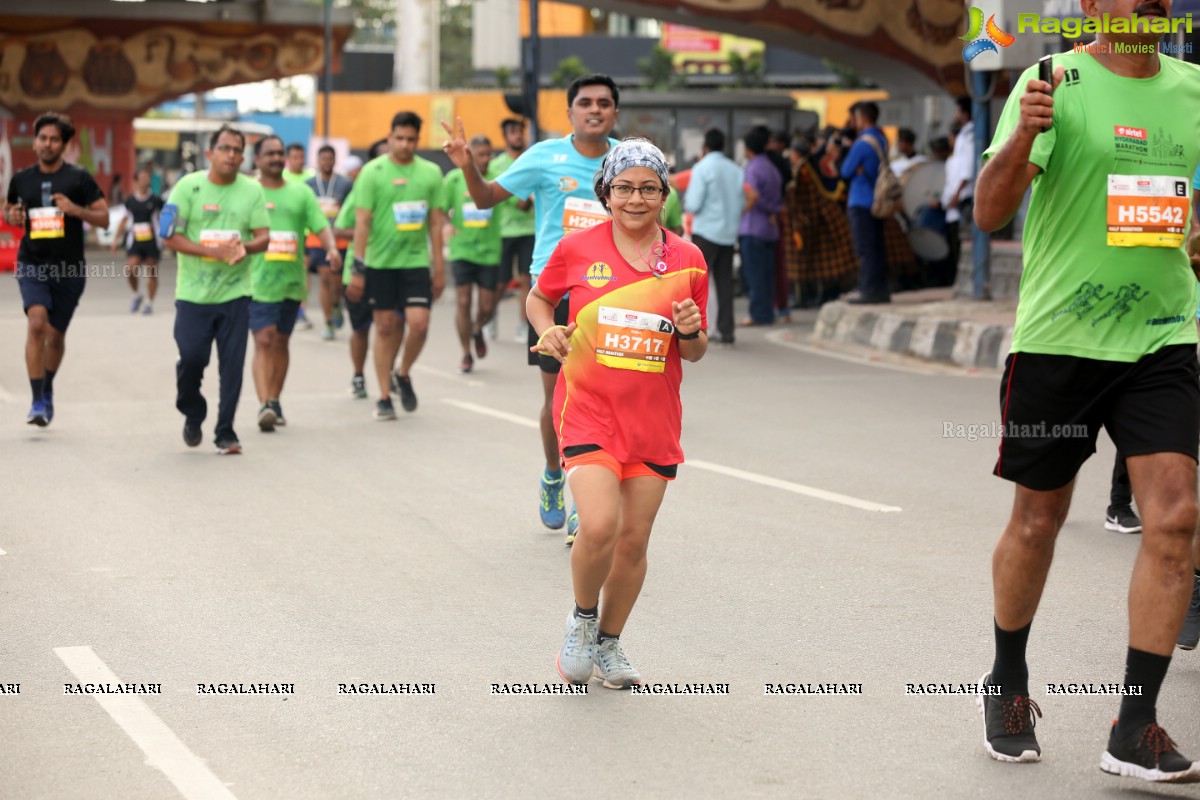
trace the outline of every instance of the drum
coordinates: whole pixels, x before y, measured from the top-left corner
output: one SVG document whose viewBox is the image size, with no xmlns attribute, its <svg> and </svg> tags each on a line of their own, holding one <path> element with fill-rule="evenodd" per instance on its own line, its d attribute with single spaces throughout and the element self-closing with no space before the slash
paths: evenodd
<svg viewBox="0 0 1200 800">
<path fill-rule="evenodd" d="M 932 202 L 939 201 L 943 192 L 945 180 L 945 163 L 936 161 L 928 161 L 920 164 L 907 171 L 902 181 L 903 186 L 902 205 L 907 217 L 916 221 L 923 209 L 929 207 Z"/>
<path fill-rule="evenodd" d="M 949 243 L 945 235 L 933 229 L 926 227 L 913 227 L 908 234 L 908 240 L 914 252 L 922 261 L 931 262 L 940 262 L 947 258 L 950 252 Z"/>
</svg>

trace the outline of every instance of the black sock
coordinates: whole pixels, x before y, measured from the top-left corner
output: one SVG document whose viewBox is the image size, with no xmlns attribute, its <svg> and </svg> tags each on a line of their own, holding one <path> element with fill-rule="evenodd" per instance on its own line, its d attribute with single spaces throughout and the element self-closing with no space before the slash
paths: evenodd
<svg viewBox="0 0 1200 800">
<path fill-rule="evenodd" d="M 583 609 L 576 604 L 574 614 L 575 617 L 587 619 L 598 619 L 598 606 L 590 609 Z"/>
<path fill-rule="evenodd" d="M 1156 708 L 1157 698 L 1171 660 L 1171 656 L 1162 656 L 1135 649 L 1128 647 L 1124 687 L 1140 687 L 1141 695 L 1127 695 L 1122 698 L 1118 717 L 1116 734 L 1118 738 L 1124 738 L 1134 732 L 1141 726 L 1150 722 L 1156 722 Z"/>
<path fill-rule="evenodd" d="M 29 378 L 33 402 L 38 402 L 43 399 L 44 387 L 44 379 L 39 379 Z"/>
<path fill-rule="evenodd" d="M 44 393 L 49 395 L 53 390 L 53 380 L 56 373 L 55 370 L 45 369 L 44 388 Z"/>
<path fill-rule="evenodd" d="M 1031 623 L 1016 631 L 1004 631 L 994 622 L 995 636 L 995 658 L 989 680 L 989 685 L 1000 686 L 1003 694 L 1017 693 L 1024 696 L 1028 696 L 1028 670 L 1025 658 L 1026 649 Z"/>
<path fill-rule="evenodd" d="M 1200 569 L 1196 569 L 1195 572 L 1195 578 L 1200 581 Z"/>
<path fill-rule="evenodd" d="M 598 632 L 597 642 L 598 644 L 602 642 L 607 639 L 619 640 L 620 634 L 611 634 L 607 633 L 600 629 Z"/>
</svg>

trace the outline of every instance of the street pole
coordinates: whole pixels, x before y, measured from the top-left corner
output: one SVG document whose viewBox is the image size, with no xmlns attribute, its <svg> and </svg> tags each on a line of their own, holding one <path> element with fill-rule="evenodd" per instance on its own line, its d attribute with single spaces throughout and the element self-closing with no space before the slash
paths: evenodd
<svg viewBox="0 0 1200 800">
<path fill-rule="evenodd" d="M 526 79 L 526 98 L 530 116 L 530 144 L 536 144 L 539 140 L 538 108 L 540 81 L 540 41 L 539 18 L 539 0 L 529 0 L 530 40 Z"/>
<path fill-rule="evenodd" d="M 980 98 L 988 97 L 989 74 L 982 71 L 971 71 L 973 95 L 972 117 L 975 142 L 975 166 L 981 163 L 982 155 L 989 145 L 989 136 L 991 128 L 990 105 Z M 990 274 L 990 235 L 975 226 L 973 220 L 963 220 L 970 225 L 973 232 L 972 249 L 973 260 L 972 277 L 972 297 L 977 300 L 991 299 L 989 282 Z"/>
<path fill-rule="evenodd" d="M 324 7 L 324 42 L 323 113 L 322 130 L 323 136 L 327 141 L 330 137 L 330 104 L 332 84 L 332 69 L 333 47 L 332 24 L 332 12 L 333 0 L 325 0 Z"/>
</svg>

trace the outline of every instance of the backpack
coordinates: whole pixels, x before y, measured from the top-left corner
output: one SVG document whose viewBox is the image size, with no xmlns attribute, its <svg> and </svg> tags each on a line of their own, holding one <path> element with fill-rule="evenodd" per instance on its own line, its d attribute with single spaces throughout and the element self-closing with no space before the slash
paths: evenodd
<svg viewBox="0 0 1200 800">
<path fill-rule="evenodd" d="M 870 145 L 875 151 L 880 160 L 880 165 L 874 189 L 874 197 L 871 209 L 872 216 L 878 219 L 890 219 L 900 210 L 903 193 L 903 188 L 898 178 L 890 168 L 889 160 L 886 152 L 876 140 L 874 136 L 864 134 L 863 138 L 867 139 Z"/>
</svg>

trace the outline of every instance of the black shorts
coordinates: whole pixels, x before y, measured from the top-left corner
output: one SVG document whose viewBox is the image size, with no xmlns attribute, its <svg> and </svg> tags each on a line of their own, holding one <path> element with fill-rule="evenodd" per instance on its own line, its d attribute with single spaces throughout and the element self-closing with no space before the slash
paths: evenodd
<svg viewBox="0 0 1200 800">
<path fill-rule="evenodd" d="M 318 274 L 320 267 L 330 267 L 326 251 L 323 247 L 310 247 L 306 249 L 306 259 L 308 271 L 314 274 Z M 338 249 L 344 264 L 348 249 Z"/>
<path fill-rule="evenodd" d="M 501 290 L 513 276 L 513 262 L 515 258 L 518 275 L 530 275 L 535 243 L 535 236 L 528 236 L 502 238 L 502 250 L 497 287 Z"/>
<path fill-rule="evenodd" d="M 146 261 L 153 261 L 157 262 L 160 258 L 161 254 L 157 244 L 150 242 L 136 242 L 126 250 L 127 257 L 136 257 Z"/>
<path fill-rule="evenodd" d="M 527 350 L 528 354 L 527 363 L 532 366 L 539 366 L 544 373 L 555 374 L 560 372 L 561 364 L 554 358 Z M 558 305 L 555 309 L 554 320 L 555 325 L 567 325 L 569 318 L 569 300 L 565 297 L 560 300 Z M 536 346 L 539 337 L 532 324 L 528 324 L 528 347 Z"/>
<path fill-rule="evenodd" d="M 1132 363 L 1105 361 L 1069 356 L 1026 353 L 1009 354 L 1000 388 L 1002 426 L 1000 452 L 993 474 L 1034 490 L 1047 491 L 1061 488 L 1073 480 L 1081 465 L 1095 450 L 1095 442 L 1102 425 L 1123 457 L 1168 452 L 1182 453 L 1196 460 L 1200 443 L 1200 366 L 1195 345 L 1172 345 Z"/>
<path fill-rule="evenodd" d="M 364 296 L 357 302 L 350 301 L 347 297 L 345 303 L 350 322 L 351 328 L 355 332 L 366 330 L 371 326 L 373 319 L 372 311 Z"/>
<path fill-rule="evenodd" d="M 497 287 L 497 279 L 498 267 L 494 265 L 485 265 L 463 260 L 456 260 L 451 263 L 452 272 L 454 277 L 456 286 L 462 286 L 474 283 L 484 290 L 495 291 Z"/>
<path fill-rule="evenodd" d="M 432 301 L 432 285 L 430 271 L 427 267 L 415 268 L 381 269 L 366 267 L 365 277 L 364 300 L 373 311 L 390 310 L 400 310 L 411 307 L 430 308 Z"/>
<path fill-rule="evenodd" d="M 22 298 L 23 308 L 27 315 L 29 307 L 42 306 L 47 309 L 49 325 L 61 333 L 66 332 L 86 286 L 86 277 L 61 277 L 53 275 L 53 270 L 48 267 L 18 263 L 16 269 L 19 290 Z"/>
</svg>

